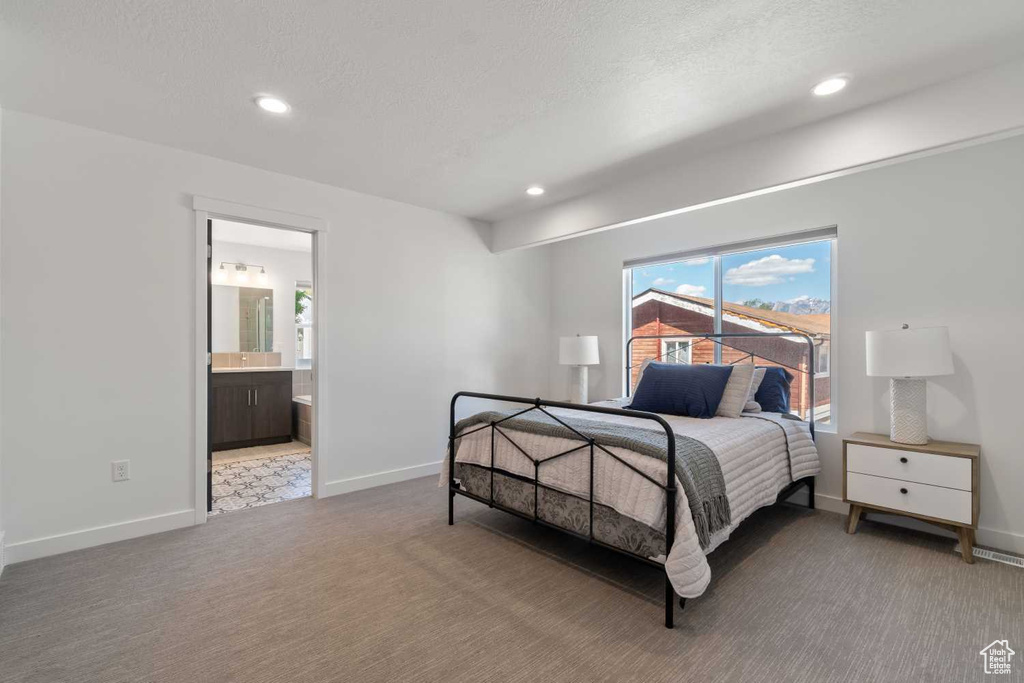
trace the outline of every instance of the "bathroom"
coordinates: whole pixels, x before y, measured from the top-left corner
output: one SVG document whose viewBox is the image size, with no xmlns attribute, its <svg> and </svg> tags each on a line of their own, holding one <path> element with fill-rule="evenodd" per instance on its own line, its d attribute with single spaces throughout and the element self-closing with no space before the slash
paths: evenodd
<svg viewBox="0 0 1024 683">
<path fill-rule="evenodd" d="M 314 348 L 312 237 L 307 233 L 214 219 L 211 223 L 210 278 L 210 337 L 211 359 L 209 395 L 210 445 L 209 514 L 216 515 L 310 496 L 313 440 Z"/>
</svg>

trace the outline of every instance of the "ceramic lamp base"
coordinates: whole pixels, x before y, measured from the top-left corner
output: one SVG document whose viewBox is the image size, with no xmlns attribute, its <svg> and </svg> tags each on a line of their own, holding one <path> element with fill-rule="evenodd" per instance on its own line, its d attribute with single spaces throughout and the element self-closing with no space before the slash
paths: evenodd
<svg viewBox="0 0 1024 683">
<path fill-rule="evenodd" d="M 572 366 L 572 382 L 570 398 L 570 402 L 577 404 L 586 404 L 588 401 L 588 366 Z"/>
<path fill-rule="evenodd" d="M 928 444 L 926 408 L 926 380 L 915 378 L 891 378 L 890 383 L 891 415 L 891 441 L 898 443 L 919 445 Z"/>
</svg>

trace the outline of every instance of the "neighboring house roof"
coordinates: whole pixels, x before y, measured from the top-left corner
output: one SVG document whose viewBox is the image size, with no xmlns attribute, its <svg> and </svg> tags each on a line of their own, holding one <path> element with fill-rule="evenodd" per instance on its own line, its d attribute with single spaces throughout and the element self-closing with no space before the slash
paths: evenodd
<svg viewBox="0 0 1024 683">
<path fill-rule="evenodd" d="M 818 337 L 829 338 L 831 329 L 829 314 L 800 315 L 778 311 L 759 309 L 728 302 L 723 302 L 723 314 L 731 314 L 741 321 L 746 320 L 770 327 L 780 327 Z M 695 306 L 708 309 L 710 315 L 714 315 L 714 300 L 707 298 L 679 294 L 655 288 L 650 288 L 633 297 L 634 307 L 651 298 L 686 308 Z"/>
</svg>

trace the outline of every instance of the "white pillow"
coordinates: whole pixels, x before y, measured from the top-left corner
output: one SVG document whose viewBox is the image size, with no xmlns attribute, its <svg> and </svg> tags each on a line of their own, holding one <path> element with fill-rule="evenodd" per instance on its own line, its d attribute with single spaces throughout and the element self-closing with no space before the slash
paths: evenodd
<svg viewBox="0 0 1024 683">
<path fill-rule="evenodd" d="M 766 374 L 766 368 L 755 368 L 750 390 L 743 412 L 757 413 L 762 411 L 760 404 L 756 402 L 755 397 L 758 390 Z"/>
<path fill-rule="evenodd" d="M 715 416 L 738 418 L 746 405 L 749 396 L 755 368 L 753 364 L 737 364 L 733 366 Z"/>
</svg>

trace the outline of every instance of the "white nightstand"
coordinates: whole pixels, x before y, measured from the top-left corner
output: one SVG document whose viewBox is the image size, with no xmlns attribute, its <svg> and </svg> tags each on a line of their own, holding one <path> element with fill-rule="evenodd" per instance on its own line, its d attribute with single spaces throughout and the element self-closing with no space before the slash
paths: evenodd
<svg viewBox="0 0 1024 683">
<path fill-rule="evenodd" d="M 848 533 L 854 533 L 863 510 L 875 510 L 909 516 L 952 529 L 958 535 L 964 562 L 973 563 L 974 533 L 978 522 L 980 446 L 972 444 L 936 441 L 921 446 L 896 443 L 883 435 L 859 432 L 843 440 L 843 466 L 844 470 L 843 501 L 849 503 Z"/>
</svg>

